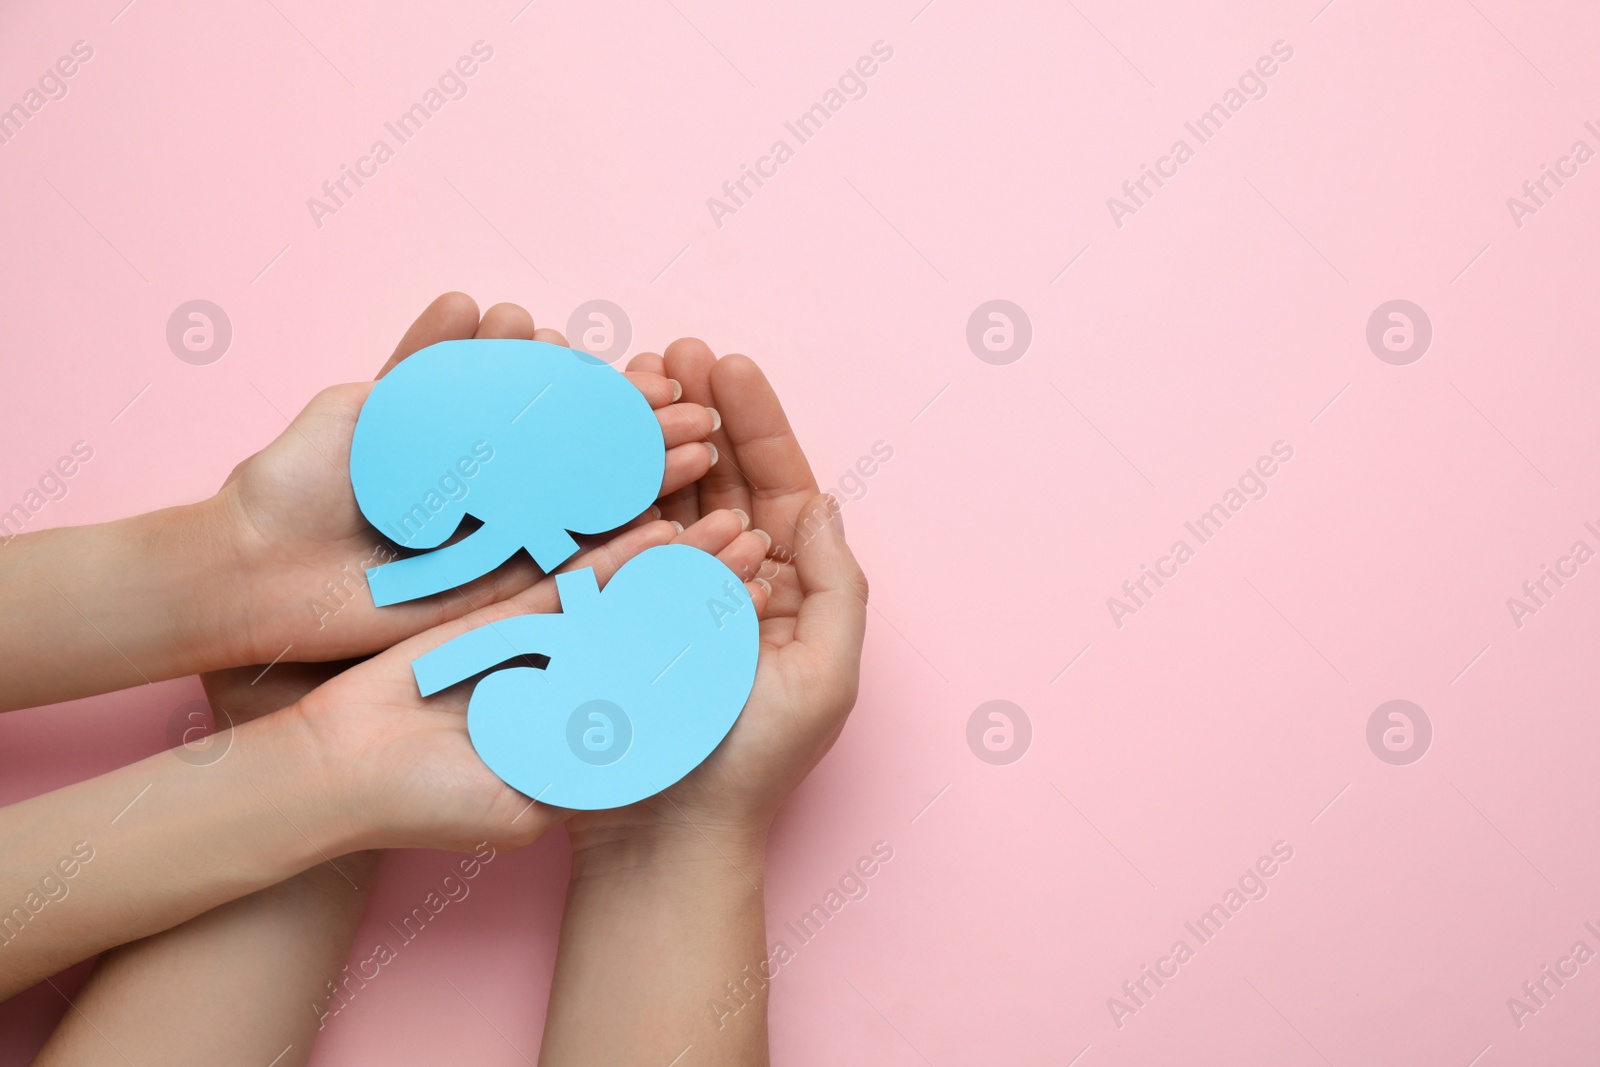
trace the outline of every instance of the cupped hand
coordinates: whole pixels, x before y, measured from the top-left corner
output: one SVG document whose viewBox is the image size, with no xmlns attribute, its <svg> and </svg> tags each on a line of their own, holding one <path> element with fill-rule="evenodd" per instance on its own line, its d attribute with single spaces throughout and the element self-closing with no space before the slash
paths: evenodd
<svg viewBox="0 0 1600 1067">
<path fill-rule="evenodd" d="M 237 467 L 209 506 L 217 519 L 214 541 L 233 580 L 225 585 L 227 601 L 197 612 L 197 639 L 211 647 L 210 661 L 221 664 L 338 660 L 371 654 L 438 624 L 460 617 L 475 604 L 504 599 L 528 587 L 542 575 L 524 554 L 461 589 L 408 603 L 376 609 L 366 588 L 365 569 L 396 557 L 394 546 L 369 525 L 357 506 L 350 482 L 348 462 L 355 423 L 373 383 L 336 385 L 318 394 L 275 441 Z M 536 329 L 532 317 L 516 304 L 496 304 L 480 318 L 475 303 L 463 293 L 447 293 L 431 303 L 406 333 L 378 377 L 416 351 L 441 341 L 465 338 L 512 338 L 567 343 L 556 330 Z M 657 412 L 668 451 L 662 492 L 671 492 L 703 475 L 716 460 L 704 440 L 718 416 L 696 402 L 679 402 L 682 387 L 657 371 L 634 371 L 627 375 Z"/>
<path fill-rule="evenodd" d="M 282 713 L 299 717 L 308 728 L 321 759 L 318 777 L 327 784 L 347 839 L 359 848 L 424 847 L 469 850 L 484 840 L 501 849 L 527 844 L 567 816 L 564 810 L 536 803 L 504 783 L 479 758 L 468 735 L 466 711 L 473 686 L 471 682 L 422 698 L 410 666 L 422 654 L 467 631 L 516 615 L 560 609 L 555 578 L 546 577 L 506 600 L 468 605 L 461 617 L 428 630 L 342 672 Z M 752 581 L 766 552 L 766 541 L 746 528 L 746 519 L 730 510 L 717 510 L 682 529 L 665 519 L 642 522 L 570 560 L 561 570 L 593 567 L 601 586 L 628 560 L 654 545 L 682 542 L 713 554 L 750 584 L 752 595 L 766 592 Z"/>
<path fill-rule="evenodd" d="M 615 844 L 630 845 L 665 834 L 736 835 L 759 840 L 784 799 L 833 745 L 856 699 L 867 597 L 867 583 L 835 520 L 839 505 L 833 497 L 821 493 L 773 389 L 755 362 L 737 354 L 718 360 L 702 341 L 681 340 L 668 347 L 664 356 L 645 354 L 631 361 L 631 372 L 667 375 L 683 384 L 684 399 L 720 411 L 721 425 L 707 436 L 723 457 L 706 475 L 660 501 L 664 517 L 687 524 L 716 509 L 736 509 L 751 516 L 754 527 L 770 537 L 771 554 L 757 574 L 767 584 L 752 595 L 761 616 L 761 645 L 754 687 L 743 712 L 726 739 L 697 769 L 663 793 L 628 808 L 573 814 L 566 823 L 578 852 Z"/>
</svg>

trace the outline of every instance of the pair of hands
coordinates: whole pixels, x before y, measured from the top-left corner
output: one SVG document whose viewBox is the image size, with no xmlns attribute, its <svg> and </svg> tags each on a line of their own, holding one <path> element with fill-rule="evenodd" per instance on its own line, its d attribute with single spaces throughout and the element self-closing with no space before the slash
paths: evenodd
<svg viewBox="0 0 1600 1067">
<path fill-rule="evenodd" d="M 625 809 L 571 813 L 533 803 L 497 779 L 473 751 L 466 728 L 467 684 L 426 699 L 417 695 L 410 662 L 458 634 L 507 616 L 560 609 L 554 582 L 521 555 L 489 576 L 436 598 L 380 609 L 360 590 L 330 617 L 309 606 L 330 581 L 354 573 L 382 542 L 357 509 L 347 473 L 351 434 L 371 383 L 336 386 L 318 395 L 275 442 L 237 467 L 210 506 L 247 615 L 231 627 L 243 640 L 212 655 L 217 662 L 278 663 L 212 672 L 202 677 L 212 705 L 236 724 L 282 708 L 306 734 L 339 824 L 332 838 L 352 848 L 519 846 L 566 819 L 576 850 L 646 846 L 684 834 L 722 833 L 760 839 L 781 802 L 833 743 L 855 699 L 866 602 L 866 581 L 833 521 L 838 502 L 820 492 L 775 394 L 755 363 L 742 355 L 717 359 L 701 341 L 684 340 L 631 361 L 626 375 L 656 409 L 668 450 L 661 504 L 608 539 L 594 539 L 564 569 L 593 566 L 602 585 L 629 558 L 654 545 L 679 541 L 713 553 L 746 581 L 762 622 L 757 678 L 744 712 L 728 737 L 704 764 L 663 794 Z M 470 297 L 448 293 L 434 301 L 413 324 L 379 375 L 422 347 L 458 337 L 524 338 L 566 344 L 516 305 L 498 304 L 480 318 Z M 229 633 L 230 627 L 202 621 L 206 633 Z"/>
</svg>

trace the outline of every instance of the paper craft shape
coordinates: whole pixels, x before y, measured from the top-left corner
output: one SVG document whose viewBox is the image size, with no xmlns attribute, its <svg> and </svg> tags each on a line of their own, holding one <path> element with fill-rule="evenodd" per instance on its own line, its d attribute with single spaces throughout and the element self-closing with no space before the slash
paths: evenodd
<svg viewBox="0 0 1600 1067">
<path fill-rule="evenodd" d="M 481 758 L 503 780 L 529 797 L 558 806 L 588 810 L 624 806 L 664 790 L 694 769 L 716 748 L 737 720 L 753 686 L 759 648 L 758 619 L 743 582 L 715 557 L 685 544 L 651 547 L 621 567 L 601 592 L 592 568 L 556 575 L 562 611 L 513 617 L 469 631 L 414 661 L 413 672 L 424 696 L 524 656 L 548 656 L 547 667 L 510 666 L 479 681 L 469 703 L 468 732 Z"/>
<path fill-rule="evenodd" d="M 407 548 L 435 550 L 373 568 L 367 573 L 374 604 L 384 606 L 442 592 L 488 573 L 524 547 L 547 573 L 578 551 L 571 533 L 598 534 L 632 520 L 654 502 L 663 481 L 665 448 L 658 421 L 647 401 L 623 375 L 593 356 L 552 344 L 510 338 L 443 341 L 416 352 L 375 383 L 355 426 L 350 457 L 351 478 L 360 511 L 378 530 Z M 441 549 L 469 514 L 484 525 Z"/>
</svg>

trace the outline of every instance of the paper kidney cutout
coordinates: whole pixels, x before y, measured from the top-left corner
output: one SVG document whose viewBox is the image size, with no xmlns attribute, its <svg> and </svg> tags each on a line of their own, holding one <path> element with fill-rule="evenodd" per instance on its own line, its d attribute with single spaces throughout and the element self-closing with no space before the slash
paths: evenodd
<svg viewBox="0 0 1600 1067">
<path fill-rule="evenodd" d="M 665 448 L 658 421 L 647 401 L 622 374 L 592 356 L 547 343 L 506 338 L 443 341 L 413 354 L 376 382 L 360 413 L 351 443 L 350 472 L 358 507 L 371 524 L 402 546 L 435 551 L 376 567 L 367 573 L 375 605 L 384 606 L 442 592 L 488 573 L 524 547 L 547 573 L 578 550 L 571 533 L 598 534 L 631 520 L 652 504 L 663 482 Z M 469 514 L 484 524 L 459 541 L 439 549 Z"/>
<path fill-rule="evenodd" d="M 547 667 L 509 666 L 479 681 L 469 703 L 468 731 L 479 756 L 504 781 L 530 797 L 561 807 L 589 810 L 625 806 L 661 791 L 688 774 L 716 748 L 737 720 L 753 686 L 759 648 L 759 622 L 743 582 L 715 557 L 687 545 L 668 545 L 647 549 L 620 568 L 601 592 L 592 568 L 556 575 L 562 612 L 513 617 L 472 630 L 417 659 L 412 667 L 422 695 L 429 695 L 522 656 L 548 656 Z"/>
</svg>

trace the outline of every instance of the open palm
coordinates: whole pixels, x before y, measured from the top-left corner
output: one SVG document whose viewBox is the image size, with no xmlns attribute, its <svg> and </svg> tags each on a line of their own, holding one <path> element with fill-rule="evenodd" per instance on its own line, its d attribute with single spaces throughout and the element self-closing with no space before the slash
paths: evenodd
<svg viewBox="0 0 1600 1067">
<path fill-rule="evenodd" d="M 285 710 L 311 732 L 340 815 L 348 820 L 364 848 L 393 847 L 471 848 L 482 840 L 507 848 L 529 843 L 566 815 L 558 809 L 536 803 L 500 781 L 473 748 L 466 725 L 471 681 L 426 698 L 421 696 L 410 665 L 424 653 L 469 630 L 518 615 L 560 610 L 555 578 L 546 576 L 511 598 L 470 608 L 462 617 L 430 629 L 336 675 Z M 760 566 L 766 546 L 734 512 L 715 511 L 682 531 L 663 519 L 644 522 L 575 557 L 563 569 L 593 568 L 602 586 L 628 560 L 654 545 L 684 543 L 715 555 L 734 572 L 748 579 Z M 246 686 L 210 684 L 214 706 L 232 716 L 229 700 L 254 701 Z"/>
<path fill-rule="evenodd" d="M 832 520 L 838 502 L 821 493 L 770 384 L 752 359 L 735 355 L 718 360 L 700 341 L 687 340 L 669 346 L 664 357 L 649 354 L 635 358 L 629 370 L 667 374 L 684 385 L 684 399 L 714 407 L 724 415 L 721 428 L 710 436 L 724 460 L 693 484 L 662 499 L 663 517 L 688 524 L 711 509 L 732 508 L 751 514 L 754 526 L 772 536 L 771 556 L 758 574 L 768 585 L 753 597 L 761 616 L 761 648 L 754 688 L 743 712 L 725 741 L 695 771 L 657 797 L 614 811 L 578 812 L 567 822 L 576 849 L 595 841 L 687 822 L 699 832 L 723 827 L 765 825 L 791 790 L 827 751 L 842 729 L 856 696 L 867 592 L 866 580 Z"/>
<path fill-rule="evenodd" d="M 336 385 L 318 394 L 275 441 L 235 469 L 217 498 L 234 534 L 239 601 L 250 604 L 244 659 L 265 662 L 276 660 L 326 661 L 370 654 L 428 628 L 461 616 L 474 604 L 501 600 L 531 585 L 541 574 L 522 553 L 489 575 L 442 595 L 377 609 L 365 587 L 365 569 L 396 557 L 394 546 L 370 526 L 357 507 L 349 477 L 349 457 L 354 426 L 373 383 Z M 437 298 L 414 323 L 378 376 L 416 351 L 441 341 L 468 337 L 534 339 L 566 343 L 555 331 L 535 329 L 531 315 L 513 304 L 494 305 L 480 321 L 475 304 L 465 294 L 451 293 Z M 715 456 L 701 443 L 717 417 L 700 404 L 677 403 L 679 389 L 659 373 L 629 373 L 629 377 L 657 411 L 668 452 L 663 491 L 673 491 L 709 470 Z"/>
</svg>

